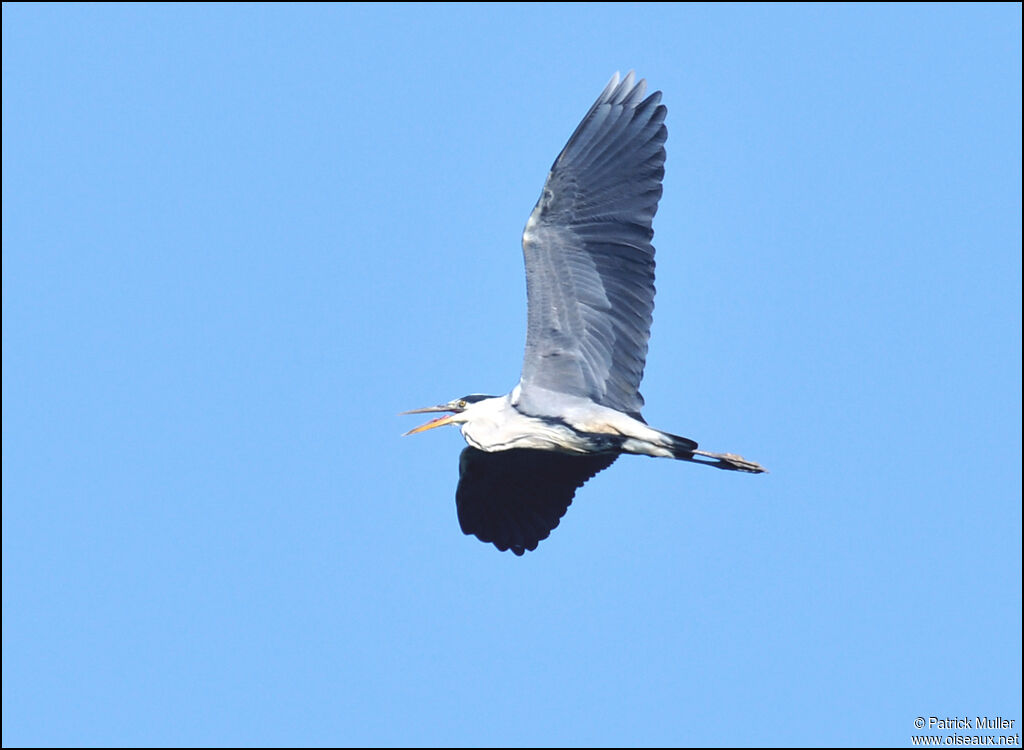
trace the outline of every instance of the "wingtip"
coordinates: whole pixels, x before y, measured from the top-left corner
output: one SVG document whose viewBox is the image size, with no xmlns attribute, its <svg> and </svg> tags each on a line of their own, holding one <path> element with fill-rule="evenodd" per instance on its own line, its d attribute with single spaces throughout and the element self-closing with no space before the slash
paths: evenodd
<svg viewBox="0 0 1024 750">
<path fill-rule="evenodd" d="M 634 70 L 630 69 L 625 76 L 621 76 L 619 71 L 615 72 L 599 98 L 598 102 L 606 102 L 618 105 L 623 104 L 630 106 L 635 106 L 642 100 L 647 88 L 646 80 L 642 78 L 638 79 Z"/>
</svg>

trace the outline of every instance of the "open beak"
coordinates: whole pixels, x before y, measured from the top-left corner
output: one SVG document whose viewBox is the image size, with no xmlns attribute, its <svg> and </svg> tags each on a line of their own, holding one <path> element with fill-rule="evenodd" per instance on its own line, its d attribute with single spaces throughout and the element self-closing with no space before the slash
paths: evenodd
<svg viewBox="0 0 1024 750">
<path fill-rule="evenodd" d="M 406 436 L 449 424 L 456 414 L 446 414 L 445 416 L 439 417 L 434 419 L 403 434 L 402 436 Z M 399 413 L 401 415 L 442 412 L 450 412 L 454 410 L 448 405 L 435 406 L 411 410 Z"/>
</svg>

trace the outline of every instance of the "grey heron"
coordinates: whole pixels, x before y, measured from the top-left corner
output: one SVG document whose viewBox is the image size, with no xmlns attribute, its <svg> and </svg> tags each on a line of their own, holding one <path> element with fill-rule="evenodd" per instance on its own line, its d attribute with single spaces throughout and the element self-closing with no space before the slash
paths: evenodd
<svg viewBox="0 0 1024 750">
<path fill-rule="evenodd" d="M 638 391 L 645 365 L 655 292 L 652 220 L 662 193 L 667 132 L 660 90 L 645 98 L 646 82 L 630 72 L 622 80 L 616 72 L 555 160 L 522 235 L 528 302 L 526 347 L 519 383 L 505 396 L 471 395 L 404 414 L 442 412 L 446 414 L 404 434 L 412 434 L 447 425 L 459 425 L 467 444 L 460 457 L 456 505 L 462 531 L 517 555 L 533 549 L 559 524 L 578 488 L 624 453 L 679 459 L 735 471 L 761 474 L 763 467 L 739 456 L 698 450 L 698 442 L 649 427 L 640 414 L 644 401 Z"/>
</svg>

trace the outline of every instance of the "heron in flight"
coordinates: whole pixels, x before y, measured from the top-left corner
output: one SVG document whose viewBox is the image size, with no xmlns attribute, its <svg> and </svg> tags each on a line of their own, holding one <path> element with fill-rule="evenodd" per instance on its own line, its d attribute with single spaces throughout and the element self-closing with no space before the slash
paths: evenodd
<svg viewBox="0 0 1024 750">
<path fill-rule="evenodd" d="M 625 453 L 678 459 L 751 474 L 765 471 L 760 465 L 733 454 L 717 454 L 698 449 L 698 442 L 649 427 L 640 414 L 644 402 L 639 392 L 648 346 L 655 291 L 652 221 L 661 195 L 664 172 L 667 110 L 658 91 L 645 98 L 646 82 L 630 73 L 621 79 L 616 72 L 555 160 L 522 235 L 528 298 L 527 338 L 520 382 L 505 396 L 468 395 L 440 405 L 409 411 L 404 414 L 439 412 L 446 414 L 405 433 L 412 434 L 447 425 L 459 425 L 467 444 L 460 457 L 456 504 L 462 531 L 517 555 L 533 549 L 557 526 L 580 486 Z"/>
</svg>

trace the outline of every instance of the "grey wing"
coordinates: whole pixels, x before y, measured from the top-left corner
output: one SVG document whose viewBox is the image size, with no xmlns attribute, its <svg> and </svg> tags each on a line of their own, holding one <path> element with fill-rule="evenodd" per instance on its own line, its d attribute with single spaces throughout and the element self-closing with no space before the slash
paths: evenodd
<svg viewBox="0 0 1024 750">
<path fill-rule="evenodd" d="M 660 91 L 644 99 L 646 81 L 635 82 L 632 71 L 621 81 L 616 73 L 556 159 L 523 234 L 528 298 L 528 327 L 518 406 L 529 413 L 544 414 L 555 410 L 548 393 L 572 394 L 639 417 L 643 401 L 638 389 L 643 374 L 653 310 L 655 264 L 652 223 L 662 191 L 667 131 Z"/>
<path fill-rule="evenodd" d="M 457 513 L 463 533 L 476 535 L 481 541 L 492 543 L 501 551 L 512 550 L 517 556 L 534 549 L 559 523 L 573 499 L 576 490 L 597 473 L 611 465 L 617 459 L 617 454 L 575 455 L 531 449 L 514 449 L 489 453 L 467 446 L 460 456 L 460 479 L 456 493 Z"/>
</svg>

